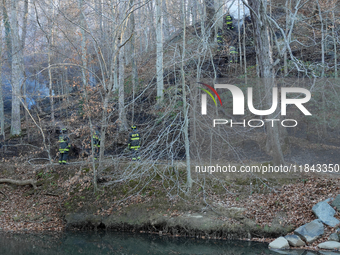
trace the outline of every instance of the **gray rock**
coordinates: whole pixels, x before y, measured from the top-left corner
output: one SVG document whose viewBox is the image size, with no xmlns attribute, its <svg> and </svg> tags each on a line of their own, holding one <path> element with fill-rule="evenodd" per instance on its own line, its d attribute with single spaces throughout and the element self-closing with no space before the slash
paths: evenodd
<svg viewBox="0 0 340 255">
<path fill-rule="evenodd" d="M 301 240 L 301 238 L 299 236 L 295 235 L 289 235 L 285 236 L 285 238 L 288 242 L 291 245 L 289 246 L 297 247 L 304 246 L 305 244 L 305 242 Z"/>
<path fill-rule="evenodd" d="M 335 206 L 339 212 L 340 210 L 340 194 L 338 195 L 337 196 L 333 201 L 331 204 L 334 208 Z"/>
<path fill-rule="evenodd" d="M 338 224 L 340 223 L 340 221 L 334 217 L 335 211 L 327 202 L 330 200 L 328 198 L 327 200 L 320 202 L 313 206 L 312 210 L 315 215 L 324 223 L 329 226 L 334 227 Z"/>
<path fill-rule="evenodd" d="M 288 242 L 284 237 L 280 237 L 276 239 L 269 244 L 269 248 L 276 249 L 289 249 L 290 247 Z"/>
<path fill-rule="evenodd" d="M 339 242 L 331 241 L 326 241 L 328 242 L 320 243 L 318 246 L 318 248 L 323 249 L 330 249 L 328 250 L 340 249 L 340 244 Z"/>
<path fill-rule="evenodd" d="M 338 233 L 333 233 L 329 236 L 328 240 L 330 241 L 334 241 L 339 242 L 339 237 Z"/>
<path fill-rule="evenodd" d="M 321 220 L 318 219 L 297 228 L 294 232 L 294 234 L 298 235 L 303 241 L 309 244 L 320 238 L 324 233 L 324 228 L 323 224 Z"/>
</svg>

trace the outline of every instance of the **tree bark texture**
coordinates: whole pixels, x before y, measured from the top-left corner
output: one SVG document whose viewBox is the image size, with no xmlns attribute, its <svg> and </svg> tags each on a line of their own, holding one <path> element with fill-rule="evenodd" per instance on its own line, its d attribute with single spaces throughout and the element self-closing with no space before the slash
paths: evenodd
<svg viewBox="0 0 340 255">
<path fill-rule="evenodd" d="M 259 75 L 262 80 L 264 84 L 265 90 L 265 109 L 269 109 L 272 104 L 272 89 L 275 85 L 273 65 L 272 50 L 270 41 L 270 37 L 266 11 L 267 9 L 267 0 L 249 0 L 248 2 L 250 6 L 255 13 L 251 12 L 252 20 L 254 28 L 254 37 L 259 68 Z M 273 159 L 273 163 L 277 165 L 284 164 L 284 159 L 279 136 L 280 132 L 279 125 L 272 125 L 272 123 L 268 123 L 266 127 L 267 135 L 267 152 L 272 155 Z M 270 118 L 276 118 L 277 112 L 274 112 Z"/>
<path fill-rule="evenodd" d="M 22 45 L 19 36 L 19 29 L 17 15 L 17 0 L 11 0 L 11 15 L 10 19 L 11 31 L 12 55 L 12 80 L 11 78 L 12 86 L 12 103 L 11 126 L 11 135 L 20 135 L 21 131 L 20 103 L 21 91 L 21 85 L 23 81 L 23 70 Z"/>
<path fill-rule="evenodd" d="M 164 98 L 164 94 L 163 92 L 164 88 L 163 79 L 163 34 L 162 30 L 163 24 L 162 19 L 162 15 L 161 0 L 156 0 L 156 48 L 157 54 L 156 67 L 157 87 L 157 101 L 158 103 L 162 102 Z"/>
</svg>

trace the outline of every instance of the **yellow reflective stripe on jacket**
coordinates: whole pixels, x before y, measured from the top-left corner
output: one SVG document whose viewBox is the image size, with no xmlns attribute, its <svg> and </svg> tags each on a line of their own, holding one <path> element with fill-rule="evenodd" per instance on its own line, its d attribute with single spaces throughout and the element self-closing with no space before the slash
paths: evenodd
<svg viewBox="0 0 340 255">
<path fill-rule="evenodd" d="M 232 54 L 238 54 L 238 53 L 235 47 L 233 46 L 232 45 L 229 49 L 229 52 Z"/>
</svg>

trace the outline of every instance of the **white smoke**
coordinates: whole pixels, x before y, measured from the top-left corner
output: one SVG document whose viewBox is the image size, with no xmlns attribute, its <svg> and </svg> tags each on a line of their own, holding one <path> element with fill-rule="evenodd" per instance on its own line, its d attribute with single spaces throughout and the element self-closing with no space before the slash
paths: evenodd
<svg viewBox="0 0 340 255">
<path fill-rule="evenodd" d="M 242 4 L 244 3 L 240 0 L 228 0 L 226 5 L 227 9 L 232 17 L 237 20 L 243 19 L 244 16 L 248 16 L 250 15 L 250 11 L 248 7 Z M 240 9 L 240 18 L 239 15 L 239 7 Z M 247 0 L 244 1 L 248 4 Z"/>
</svg>

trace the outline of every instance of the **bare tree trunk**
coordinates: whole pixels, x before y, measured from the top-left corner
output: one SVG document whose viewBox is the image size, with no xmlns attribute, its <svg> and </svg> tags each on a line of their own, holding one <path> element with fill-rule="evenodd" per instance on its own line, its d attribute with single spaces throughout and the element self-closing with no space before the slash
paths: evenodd
<svg viewBox="0 0 340 255">
<path fill-rule="evenodd" d="M 154 50 L 154 43 L 151 42 L 154 42 L 156 28 L 154 25 L 156 24 L 156 20 L 155 22 L 154 17 L 156 16 L 154 13 L 155 11 L 153 7 L 152 1 L 150 1 L 147 6 L 149 10 L 150 11 L 146 13 L 146 16 L 150 18 L 150 23 L 148 24 L 151 24 L 149 28 L 148 26 L 147 42 L 148 40 L 148 48 L 146 48 L 147 51 L 151 51 Z"/>
<path fill-rule="evenodd" d="M 321 6 L 320 8 L 319 0 L 317 0 L 317 4 L 318 8 L 320 21 L 321 25 L 321 49 L 322 67 L 322 72 L 321 77 L 324 77 L 325 71 L 325 32 L 324 23 L 322 15 Z"/>
<path fill-rule="evenodd" d="M 113 83 L 114 81 L 113 90 L 115 91 L 119 88 L 118 75 L 118 63 L 116 55 L 114 58 L 113 65 Z"/>
<path fill-rule="evenodd" d="M 196 116 L 196 111 L 194 110 L 193 112 L 192 110 L 193 120 L 191 123 L 191 124 L 193 127 L 193 136 L 192 138 L 196 143 L 197 139 L 197 133 Z M 201 76 L 201 56 L 199 56 L 197 61 L 196 64 L 196 81 L 197 83 L 200 82 Z M 192 95 L 191 96 L 192 104 L 192 108 L 194 109 L 198 109 L 196 108 L 197 106 L 197 90 L 198 89 L 194 90 L 194 94 Z"/>
<path fill-rule="evenodd" d="M 164 96 L 163 89 L 164 91 L 163 76 L 163 37 L 162 28 L 163 24 L 162 19 L 162 15 L 161 0 L 156 0 L 156 34 L 157 54 L 156 67 L 157 87 L 157 103 L 159 104 L 164 101 Z"/>
<path fill-rule="evenodd" d="M 124 90 L 124 75 L 125 71 L 124 62 L 124 49 L 120 49 L 119 54 L 119 113 L 120 127 L 120 131 L 126 131 L 128 126 L 127 123 L 125 109 Z"/>
<path fill-rule="evenodd" d="M 11 34 L 10 20 L 9 20 L 7 8 L 6 4 L 6 0 L 3 0 L 3 19 L 5 31 L 5 36 L 6 46 L 5 55 L 8 59 L 8 62 L 11 63 L 12 55 L 12 43 L 10 34 Z"/>
<path fill-rule="evenodd" d="M 86 75 L 87 69 L 87 62 L 86 41 L 86 37 L 84 27 L 85 29 L 85 18 L 82 10 L 83 6 L 83 0 L 78 0 L 78 3 L 79 9 L 81 13 L 80 17 L 81 35 L 81 50 L 82 66 L 81 71 L 82 69 L 82 73 L 83 91 L 86 104 L 88 102 L 87 85 L 87 79 Z M 94 135 L 94 130 L 92 121 L 91 114 L 88 115 L 90 127 L 90 134 L 91 148 L 92 160 L 93 178 L 94 192 L 96 192 L 98 188 L 97 185 L 97 172 L 95 164 L 94 153 L 94 146 L 92 136 L 93 133 Z M 104 137 L 104 141 L 105 143 L 105 139 Z"/>
<path fill-rule="evenodd" d="M 111 96 L 111 90 L 106 94 L 105 95 L 103 104 L 102 119 L 101 132 L 100 151 L 99 160 L 100 164 L 100 166 L 103 159 L 104 159 L 104 155 L 106 142 L 106 129 L 108 121 L 107 119 L 108 111 L 108 107 L 109 99 Z"/>
<path fill-rule="evenodd" d="M 241 71 L 243 67 L 242 62 L 242 53 L 241 36 L 241 28 L 240 23 L 241 19 L 240 18 L 241 14 L 240 13 L 241 6 L 241 2 L 242 1 L 238 0 L 238 33 L 239 49 L 239 59 L 240 63 L 239 63 L 240 65 Z"/>
<path fill-rule="evenodd" d="M 197 21 L 197 16 L 198 10 L 197 12 L 198 8 L 197 6 L 198 4 L 196 0 L 192 0 L 192 9 L 191 13 L 192 15 L 192 19 L 193 25 L 195 25 Z"/>
<path fill-rule="evenodd" d="M 317 4 L 318 8 L 320 21 L 321 25 L 321 52 L 322 70 L 321 77 L 324 77 L 325 73 L 325 42 L 326 44 L 325 38 L 326 30 L 327 26 L 325 26 L 324 21 L 322 14 L 321 6 L 320 5 L 319 0 L 317 0 Z M 323 119 L 321 127 L 322 136 L 325 138 L 328 136 L 327 130 L 326 111 L 326 101 L 325 94 L 323 91 L 322 96 L 322 103 L 323 113 L 322 115 Z"/>
<path fill-rule="evenodd" d="M 102 0 L 97 0 L 93 2 L 95 3 L 95 8 L 97 12 L 97 17 L 99 25 L 100 32 L 102 41 L 105 41 L 105 34 L 103 30 L 103 26 L 102 9 Z"/>
<path fill-rule="evenodd" d="M 288 35 L 288 31 L 289 27 L 290 16 L 289 14 L 291 6 L 290 1 L 292 0 L 286 0 L 285 6 L 286 8 L 286 17 L 285 32 L 286 36 Z M 286 49 L 284 53 L 284 75 L 285 77 L 288 73 L 287 56 L 287 50 L 289 49 Z"/>
<path fill-rule="evenodd" d="M 272 50 L 270 42 L 270 38 L 266 14 L 267 5 L 266 4 L 266 0 L 249 0 L 248 2 L 250 6 L 255 13 L 251 12 L 254 29 L 254 34 L 256 49 L 256 54 L 258 59 L 260 76 L 264 83 L 265 91 L 268 92 L 265 98 L 266 107 L 270 108 L 272 103 L 272 89 L 275 85 L 273 67 Z M 268 123 L 266 127 L 267 133 L 267 148 L 268 152 L 272 155 L 273 159 L 273 163 L 277 165 L 284 164 L 284 159 L 281 147 L 279 136 L 279 125 L 272 125 L 272 123 Z M 275 116 L 275 112 L 270 118 Z"/>
<path fill-rule="evenodd" d="M 24 0 L 24 10 L 22 24 L 22 37 L 21 35 L 22 49 L 26 48 L 25 47 L 25 43 L 27 31 L 27 27 L 28 11 L 28 0 Z"/>
<path fill-rule="evenodd" d="M 4 142 L 5 138 L 5 134 L 4 125 L 5 120 L 4 109 L 3 91 L 2 75 L 2 72 L 3 62 L 1 58 L 0 65 L 0 123 L 1 121 L 0 126 L 1 127 L 0 134 L 2 135 L 2 139 Z M 2 36 L 0 36 L 0 56 L 2 56 Z M 2 23 L 0 20 L 0 29 L 2 32 Z"/>
<path fill-rule="evenodd" d="M 170 35 L 170 27 L 168 15 L 167 5 L 166 0 L 162 0 L 162 5 L 163 21 L 163 34 L 166 41 Z"/>
<path fill-rule="evenodd" d="M 183 109 L 184 117 L 184 125 L 183 129 L 185 146 L 186 156 L 187 181 L 187 187 L 189 192 L 192 187 L 191 170 L 190 156 L 190 152 L 189 131 L 189 116 L 188 112 L 189 110 L 187 105 L 186 92 L 185 76 L 184 67 L 185 56 L 186 44 L 186 22 L 184 2 L 182 2 L 183 27 L 183 44 L 182 55 L 181 68 L 182 90 Z"/>
<path fill-rule="evenodd" d="M 17 0 L 11 0 L 11 12 L 10 23 L 11 27 L 12 59 L 12 105 L 11 128 L 11 135 L 21 135 L 21 124 L 20 109 L 21 85 L 23 81 L 23 66 L 22 49 L 22 45 L 20 41 L 17 11 Z"/>
<path fill-rule="evenodd" d="M 46 38 L 48 46 L 47 45 L 48 50 L 47 53 L 48 61 L 48 65 L 47 69 L 48 73 L 49 84 L 48 89 L 49 87 L 49 96 L 51 116 L 51 121 L 53 125 L 55 123 L 55 119 L 54 114 L 55 116 L 54 105 L 53 85 L 52 70 L 51 66 L 52 64 L 52 60 L 53 50 L 52 52 L 53 44 L 53 25 L 55 13 L 54 3 L 53 1 L 55 0 L 50 0 L 50 3 L 48 7 L 49 14 L 52 16 L 48 18 L 47 23 L 47 27 L 46 32 L 43 28 L 39 22 L 39 26 Z M 38 12 L 36 9 L 36 18 L 38 21 Z"/>
<path fill-rule="evenodd" d="M 204 38 L 205 36 L 206 30 L 205 26 L 206 14 L 205 9 L 203 4 L 200 4 L 199 7 L 200 7 L 199 10 L 201 18 L 201 37 Z"/>
<path fill-rule="evenodd" d="M 124 97 L 125 97 L 124 87 L 125 75 L 124 47 L 122 47 L 119 49 L 119 58 L 118 62 L 119 68 L 119 81 L 118 79 L 119 85 L 119 97 L 118 101 L 119 103 L 119 114 L 120 128 L 119 126 L 120 131 L 126 131 L 128 128 L 128 126 L 126 118 L 125 105 L 125 101 Z M 125 36 L 125 32 L 126 26 L 123 25 L 124 19 L 124 14 L 127 6 L 125 6 L 125 2 L 121 2 L 119 8 L 119 19 L 121 23 L 120 40 L 120 44 L 123 44 Z"/>
<path fill-rule="evenodd" d="M 327 117 L 326 115 L 328 114 L 326 106 L 325 87 L 322 91 L 322 116 L 321 129 L 321 133 L 323 138 L 327 138 L 328 137 L 327 126 Z"/>
<path fill-rule="evenodd" d="M 82 66 L 81 70 L 82 74 L 82 79 L 83 87 L 84 91 L 85 91 L 88 84 L 87 83 L 86 70 L 87 72 L 87 61 L 86 42 L 86 37 L 84 29 L 85 23 L 83 12 L 82 10 L 83 6 L 83 0 L 78 0 L 78 6 L 81 13 L 79 17 L 80 18 L 81 36 L 81 52 Z"/>
<path fill-rule="evenodd" d="M 1 139 L 5 140 L 5 122 L 4 107 L 3 92 L 2 85 L 3 87 L 2 80 L 1 78 L 0 80 L 0 118 L 1 126 L 0 134 L 4 137 Z M 0 66 L 0 76 L 2 73 L 1 68 L 2 70 L 2 63 Z"/>
<path fill-rule="evenodd" d="M 246 85 L 247 83 L 247 64 L 246 47 L 246 32 L 245 19 L 245 15 L 243 17 L 243 45 L 244 61 L 244 68 L 245 80 Z M 245 14 L 245 7 L 243 3 L 243 13 Z"/>
<path fill-rule="evenodd" d="M 215 19 L 215 13 L 214 0 L 204 0 L 205 7 L 206 11 L 206 30 L 209 34 L 210 40 L 213 41 L 215 37 L 215 33 L 214 32 L 213 26 Z"/>
<path fill-rule="evenodd" d="M 53 28 L 51 27 L 49 38 L 48 39 L 49 43 L 48 49 L 49 47 L 48 54 L 48 66 L 49 84 L 49 94 L 51 110 L 51 119 L 52 123 L 55 123 L 54 110 L 54 104 L 53 87 L 52 70 L 51 66 L 52 64 L 51 60 L 53 40 Z"/>
<path fill-rule="evenodd" d="M 132 75 L 133 103 L 135 99 L 135 90 L 137 86 L 138 88 L 138 73 L 135 52 L 135 45 L 136 41 L 135 36 L 135 11 L 132 11 L 131 16 L 130 14 L 131 32 L 132 36 L 131 41 L 131 51 L 130 56 L 131 54 L 132 70 Z M 136 104 L 133 104 L 132 107 L 132 123 L 134 123 L 134 105 Z M 130 0 L 130 7 L 134 6 L 133 5 L 134 0 Z"/>
<path fill-rule="evenodd" d="M 218 30 L 222 30 L 223 28 L 223 7 L 224 1 L 218 0 L 216 0 L 214 1 L 216 13 L 216 27 L 215 31 L 218 32 Z"/>
<path fill-rule="evenodd" d="M 24 51 L 25 46 L 25 42 L 27 31 L 28 10 L 28 0 L 25 0 L 24 3 L 24 10 L 22 24 L 22 34 L 21 36 L 22 48 Z M 28 112 L 26 111 L 24 111 L 25 116 L 26 130 L 28 141 L 30 138 L 29 119 Z M 24 82 L 23 87 L 24 92 L 23 90 L 24 99 L 24 103 L 28 108 L 27 97 L 27 89 L 26 82 Z M 24 68 L 23 72 L 24 76 L 24 80 L 26 80 L 26 73 Z"/>
<path fill-rule="evenodd" d="M 332 33 L 334 48 L 334 75 L 336 79 L 338 78 L 338 74 L 337 61 L 337 41 L 335 31 L 335 12 L 334 10 L 336 6 L 336 1 L 334 0 L 334 5 L 332 9 Z"/>
</svg>

